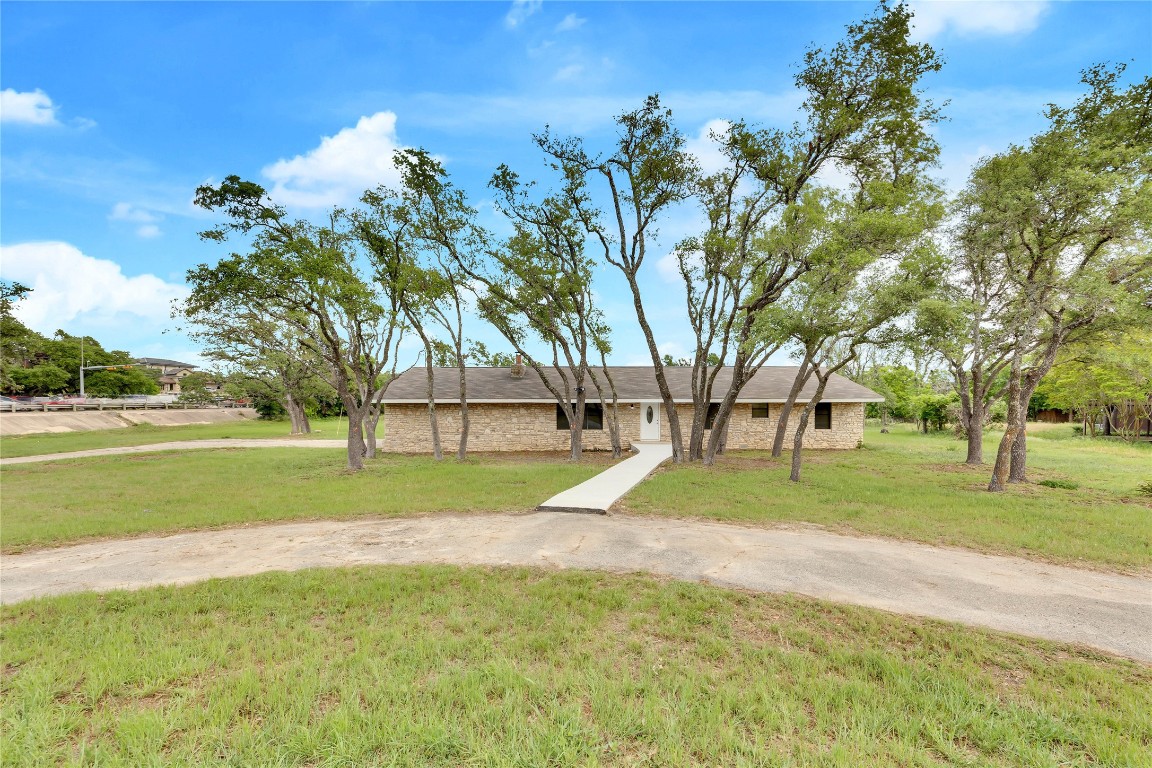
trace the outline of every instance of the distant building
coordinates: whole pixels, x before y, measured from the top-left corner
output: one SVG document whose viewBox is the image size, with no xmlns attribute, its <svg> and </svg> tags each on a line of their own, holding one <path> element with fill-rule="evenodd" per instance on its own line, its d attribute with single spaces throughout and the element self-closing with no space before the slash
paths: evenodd
<svg viewBox="0 0 1152 768">
<path fill-rule="evenodd" d="M 180 394 L 180 380 L 195 371 L 198 366 L 168 359 L 152 358 L 138 358 L 134 361 L 150 369 L 159 371 L 158 381 L 163 394 Z"/>
</svg>

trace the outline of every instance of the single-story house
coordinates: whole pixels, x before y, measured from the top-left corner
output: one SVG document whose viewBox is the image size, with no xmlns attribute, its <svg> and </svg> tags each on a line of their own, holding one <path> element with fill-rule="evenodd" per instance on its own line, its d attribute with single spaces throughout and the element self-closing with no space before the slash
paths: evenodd
<svg viewBox="0 0 1152 768">
<path fill-rule="evenodd" d="M 475 367 L 466 370 L 470 424 L 469 449 L 479 451 L 568 450 L 570 432 L 563 410 L 532 367 L 519 368 Z M 797 366 L 764 366 L 741 391 L 730 420 L 726 447 L 733 449 L 765 449 L 771 446 L 779 414 L 797 373 Z M 805 445 L 812 448 L 849 449 L 857 447 L 863 437 L 865 403 L 884 401 L 879 394 L 834 373 L 806 429 Z M 420 454 L 431 450 L 431 428 L 428 414 L 426 369 L 419 367 L 406 371 L 389 385 L 384 398 L 382 451 Z M 609 366 L 617 391 L 622 443 L 670 441 L 670 434 L 653 367 Z M 460 427 L 459 377 L 457 368 L 434 369 L 434 394 L 441 438 L 447 450 L 458 439 Z M 584 449 L 611 450 L 611 444 L 604 413 L 612 403 L 600 403 L 594 385 L 587 380 Z M 692 416 L 691 367 L 668 366 L 665 372 L 678 413 L 685 442 L 690 434 Z M 718 373 L 714 389 L 717 401 L 711 408 L 714 413 L 731 377 L 730 368 Z M 787 439 L 790 447 L 801 408 L 792 411 Z M 802 406 L 815 391 L 816 382 L 812 379 L 801 393 Z"/>
<path fill-rule="evenodd" d="M 157 380 L 164 394 L 180 394 L 180 380 L 194 371 L 198 366 L 173 360 L 156 358 L 145 358 L 136 358 L 137 363 L 151 369 L 159 371 L 159 376 Z"/>
</svg>

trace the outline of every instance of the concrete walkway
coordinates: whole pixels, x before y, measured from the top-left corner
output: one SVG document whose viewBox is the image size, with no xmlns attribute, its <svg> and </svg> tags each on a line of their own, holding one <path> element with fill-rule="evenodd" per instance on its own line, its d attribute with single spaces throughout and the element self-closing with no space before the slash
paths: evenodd
<svg viewBox="0 0 1152 768">
<path fill-rule="evenodd" d="M 13 603 L 35 597 L 88 590 L 131 589 L 280 570 L 351 565 L 433 563 L 536 566 L 650 573 L 760 591 L 793 593 L 1085 645 L 1152 662 L 1152 579 L 1095 572 L 947 548 L 810 531 L 748 528 L 718 523 L 631 517 L 536 513 L 524 515 L 445 516 L 371 521 L 288 523 L 103 542 L 7 556 L 0 561 L 0 601 Z"/>
<path fill-rule="evenodd" d="M 673 456 L 671 443 L 633 443 L 633 449 L 636 455 L 619 463 L 591 478 L 547 500 L 536 508 L 540 511 L 575 512 L 605 514 L 614 503 L 647 477 L 655 468 Z"/>
<path fill-rule="evenodd" d="M 0 459 L 0 465 L 32 463 L 111 455 L 120 455 L 150 452 L 224 448 L 253 448 L 276 447 L 311 448 L 346 448 L 347 442 L 343 439 L 293 439 L 275 438 L 273 439 L 212 439 L 177 441 L 131 446 L 126 446 Z"/>
</svg>

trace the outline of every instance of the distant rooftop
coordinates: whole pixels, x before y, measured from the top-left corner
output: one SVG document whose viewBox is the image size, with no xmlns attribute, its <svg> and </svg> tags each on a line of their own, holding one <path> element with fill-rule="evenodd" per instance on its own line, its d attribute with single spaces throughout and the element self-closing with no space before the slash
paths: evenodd
<svg viewBox="0 0 1152 768">
<path fill-rule="evenodd" d="M 142 357 L 144 358 L 137 358 L 136 362 L 151 366 L 166 368 L 185 368 L 194 369 L 198 367 L 196 365 L 169 359 Z"/>
</svg>

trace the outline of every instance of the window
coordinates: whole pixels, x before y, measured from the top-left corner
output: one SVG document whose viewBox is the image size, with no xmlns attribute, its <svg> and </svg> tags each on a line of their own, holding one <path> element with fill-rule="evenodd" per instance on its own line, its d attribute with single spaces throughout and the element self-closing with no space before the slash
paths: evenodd
<svg viewBox="0 0 1152 768">
<path fill-rule="evenodd" d="M 603 408 L 601 403 L 585 403 L 583 429 L 588 430 L 603 430 Z M 564 409 L 557 403 L 556 410 L 556 430 L 570 430 L 569 421 Z M 575 409 L 575 403 L 571 406 Z"/>
<path fill-rule="evenodd" d="M 769 403 L 754 403 L 752 406 L 752 418 L 757 419 L 765 419 L 769 418 Z"/>
<path fill-rule="evenodd" d="M 816 404 L 815 411 L 815 429 L 832 429 L 831 418 L 831 404 L 821 402 Z"/>
<path fill-rule="evenodd" d="M 706 416 L 705 429 L 712 429 L 714 421 L 719 409 L 720 405 L 719 403 L 709 403 L 707 414 Z"/>
</svg>

